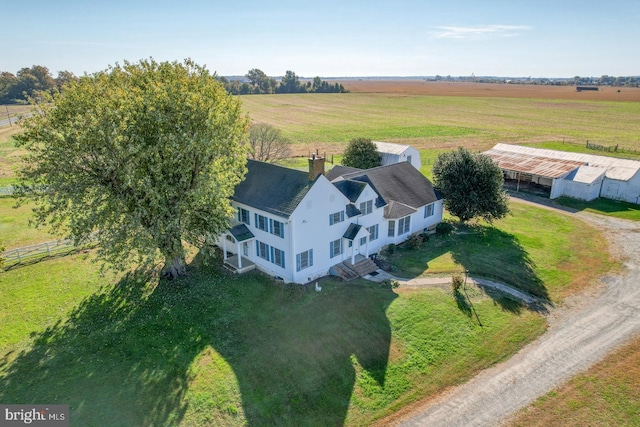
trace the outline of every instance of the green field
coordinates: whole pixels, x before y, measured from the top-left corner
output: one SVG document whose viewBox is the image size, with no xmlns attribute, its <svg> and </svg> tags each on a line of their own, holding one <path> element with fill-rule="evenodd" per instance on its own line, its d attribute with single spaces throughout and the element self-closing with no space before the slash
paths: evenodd
<svg viewBox="0 0 640 427">
<path fill-rule="evenodd" d="M 619 145 L 640 150 L 640 103 L 499 98 L 448 97 L 353 93 L 349 94 L 333 94 L 254 96 L 241 96 L 245 109 L 253 120 L 271 124 L 281 129 L 303 153 L 317 145 L 334 149 L 339 154 L 349 140 L 356 137 L 366 137 L 377 140 L 410 144 L 418 148 L 455 148 L 459 146 L 481 149 L 486 149 L 499 142 L 516 143 L 533 143 L 565 140 L 582 144 L 587 140 L 602 145 Z"/>
</svg>

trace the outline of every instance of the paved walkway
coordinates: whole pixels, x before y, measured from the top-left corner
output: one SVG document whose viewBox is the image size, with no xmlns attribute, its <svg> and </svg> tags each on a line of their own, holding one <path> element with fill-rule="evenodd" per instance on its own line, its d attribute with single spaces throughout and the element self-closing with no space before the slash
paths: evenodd
<svg viewBox="0 0 640 427">
<path fill-rule="evenodd" d="M 379 283 L 385 280 L 396 280 L 401 287 L 427 287 L 431 286 L 435 287 L 443 285 L 450 285 L 452 282 L 451 277 L 418 277 L 410 279 L 399 278 L 383 270 L 377 270 L 378 275 L 372 276 L 368 275 L 363 278 Z M 515 288 L 485 279 L 468 276 L 467 283 L 483 287 L 496 289 L 528 304 L 533 304 L 537 302 L 535 298 Z"/>
</svg>

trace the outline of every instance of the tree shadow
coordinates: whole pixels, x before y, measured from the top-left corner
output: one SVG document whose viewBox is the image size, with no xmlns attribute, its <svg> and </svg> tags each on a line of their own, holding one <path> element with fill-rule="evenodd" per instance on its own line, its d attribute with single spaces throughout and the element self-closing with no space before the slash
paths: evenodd
<svg viewBox="0 0 640 427">
<path fill-rule="evenodd" d="M 72 425 L 174 425 L 183 420 L 190 403 L 188 392 L 194 378 L 193 363 L 206 348 L 211 347 L 230 365 L 241 394 L 242 411 L 249 425 L 343 425 L 356 379 L 355 360 L 379 385 L 384 385 L 391 335 L 386 309 L 397 296 L 393 291 L 367 285 L 325 283 L 321 293 L 312 290 L 294 291 L 276 285 L 263 275 L 229 276 L 212 267 L 202 266 L 178 283 L 161 281 L 155 287 L 147 284 L 148 275 L 142 272 L 129 274 L 113 286 L 109 286 L 82 301 L 69 317 L 34 335 L 32 345 L 15 356 L 7 354 L 0 364 L 0 402 L 70 404 Z"/>
<path fill-rule="evenodd" d="M 530 307 L 525 303 L 505 293 L 489 288 L 482 287 L 486 294 L 504 309 L 511 312 L 518 313 L 525 307 L 538 310 L 551 303 L 547 288 L 536 272 L 536 266 L 526 249 L 522 246 L 516 237 L 495 227 L 487 225 L 474 224 L 470 226 L 463 228 L 461 234 L 453 237 L 458 241 L 450 247 L 453 259 L 467 270 L 469 274 L 487 278 L 492 280 L 515 288 L 537 298 L 541 303 Z"/>
<path fill-rule="evenodd" d="M 504 310 L 517 314 L 528 309 L 546 313 L 552 304 L 546 286 L 537 274 L 535 264 L 528 253 L 515 236 L 490 225 L 471 224 L 457 227 L 455 231 L 448 235 L 437 235 L 430 238 L 420 250 L 401 249 L 394 255 L 396 260 L 400 257 L 405 258 L 405 269 L 415 277 L 426 271 L 428 274 L 431 261 L 449 253 L 454 262 L 460 266 L 462 274 L 485 278 L 517 289 L 536 298 L 537 302 L 529 305 L 513 296 L 492 288 L 479 286 L 483 292 Z M 466 313 L 463 296 L 460 300 L 456 299 L 459 308 Z M 406 259 L 412 260 L 406 263 Z"/>
<path fill-rule="evenodd" d="M 459 290 L 455 289 L 453 295 L 459 310 L 468 317 L 471 318 L 472 314 L 471 303 Z"/>
</svg>

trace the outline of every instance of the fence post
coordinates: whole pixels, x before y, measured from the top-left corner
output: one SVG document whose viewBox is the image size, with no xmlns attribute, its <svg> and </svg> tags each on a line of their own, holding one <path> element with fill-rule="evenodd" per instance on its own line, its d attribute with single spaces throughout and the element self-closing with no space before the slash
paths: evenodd
<svg viewBox="0 0 640 427">
<path fill-rule="evenodd" d="M 52 255 L 51 254 L 51 251 L 49 245 L 49 243 L 47 242 L 45 242 L 45 246 L 47 251 L 48 256 Z"/>
<path fill-rule="evenodd" d="M 16 254 L 18 259 L 18 263 L 22 262 L 21 261 L 20 253 L 20 249 L 18 247 L 16 250 Z"/>
</svg>

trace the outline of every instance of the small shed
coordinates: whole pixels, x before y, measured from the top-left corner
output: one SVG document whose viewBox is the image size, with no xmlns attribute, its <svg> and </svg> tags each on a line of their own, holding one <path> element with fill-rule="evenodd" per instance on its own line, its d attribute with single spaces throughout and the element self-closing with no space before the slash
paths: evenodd
<svg viewBox="0 0 640 427">
<path fill-rule="evenodd" d="M 421 160 L 419 151 L 411 146 L 377 141 L 373 141 L 377 148 L 381 156 L 381 165 L 386 166 L 392 164 L 403 162 L 408 162 L 418 170 L 421 168 Z"/>
</svg>

